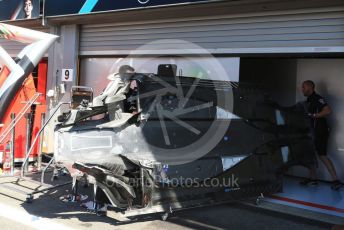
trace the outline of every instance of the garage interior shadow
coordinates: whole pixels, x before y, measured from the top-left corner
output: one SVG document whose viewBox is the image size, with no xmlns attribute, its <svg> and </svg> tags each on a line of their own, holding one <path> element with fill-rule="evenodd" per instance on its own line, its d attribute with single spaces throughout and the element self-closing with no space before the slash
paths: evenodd
<svg viewBox="0 0 344 230">
<path fill-rule="evenodd" d="M 296 92 L 297 70 L 297 59 L 283 58 L 242 58 L 240 64 L 240 82 L 247 82 L 262 87 L 269 95 L 273 100 L 277 102 L 283 106 L 290 106 L 295 104 L 296 100 Z"/>
<path fill-rule="evenodd" d="M 343 156 L 344 147 L 342 143 L 344 136 L 344 111 L 343 102 L 344 92 L 342 89 L 344 82 L 343 74 L 344 70 L 344 58 L 335 57 L 316 56 L 312 57 L 269 57 L 241 58 L 240 63 L 240 82 L 248 82 L 262 87 L 273 100 L 284 106 L 291 106 L 295 104 L 306 100 L 301 91 L 301 85 L 303 81 L 308 80 L 314 81 L 316 85 L 316 92 L 323 96 L 334 112 L 328 117 L 328 121 L 331 131 L 329 142 L 328 154 L 336 167 L 339 178 L 344 182 L 344 154 Z M 302 177 L 308 177 L 308 172 L 304 167 L 297 166 L 292 168 L 288 171 L 288 175 Z M 323 165 L 319 163 L 318 175 L 320 180 L 328 181 L 332 181 L 332 179 Z"/>
</svg>

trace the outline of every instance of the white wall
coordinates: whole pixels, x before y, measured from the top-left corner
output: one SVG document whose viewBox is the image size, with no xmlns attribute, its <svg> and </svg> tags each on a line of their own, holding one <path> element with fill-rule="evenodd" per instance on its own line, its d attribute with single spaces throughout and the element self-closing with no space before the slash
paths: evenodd
<svg viewBox="0 0 344 230">
<path fill-rule="evenodd" d="M 198 77 L 206 79 L 234 81 L 239 81 L 239 68 L 240 58 L 232 58 L 194 57 L 137 57 L 131 57 L 129 58 L 86 58 L 81 60 L 81 68 L 79 85 L 90 86 L 94 88 L 95 95 L 99 94 L 106 86 L 109 82 L 106 78 L 109 74 L 116 73 L 121 65 L 130 65 L 135 68 L 136 72 L 147 73 L 157 73 L 158 65 L 161 64 L 176 64 L 178 68 L 177 75 L 181 69 L 182 70 L 183 76 Z M 202 76 L 198 75 L 202 71 Z"/>
<path fill-rule="evenodd" d="M 331 129 L 331 134 L 329 142 L 328 155 L 332 160 L 337 170 L 338 175 L 343 182 L 344 180 L 344 59 L 298 59 L 297 64 L 297 88 L 296 97 L 297 101 L 305 100 L 300 90 L 300 86 L 303 81 L 308 79 L 313 80 L 316 84 L 316 91 L 325 98 L 332 108 L 333 109 L 333 113 L 328 119 Z M 320 161 L 319 164 L 318 174 L 320 179 L 331 181 L 331 178 Z M 306 170 L 299 168 L 293 170 L 293 174 L 306 176 Z"/>
</svg>

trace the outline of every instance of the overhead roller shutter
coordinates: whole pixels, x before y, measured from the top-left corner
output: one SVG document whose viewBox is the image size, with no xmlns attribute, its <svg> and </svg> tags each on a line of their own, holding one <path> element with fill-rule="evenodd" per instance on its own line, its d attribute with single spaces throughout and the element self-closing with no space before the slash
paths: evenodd
<svg viewBox="0 0 344 230">
<path fill-rule="evenodd" d="M 12 57 L 16 57 L 19 53 L 25 46 L 25 44 L 14 41 L 4 40 L 6 39 L 0 39 L 0 46 L 2 46 Z M 49 33 L 49 28 L 41 27 L 37 27 L 33 28 L 28 28 L 31 29 L 44 32 Z"/>
<path fill-rule="evenodd" d="M 277 52 L 293 47 L 301 48 L 304 47 L 344 47 L 344 11 L 335 11 L 337 12 L 298 13 L 275 15 L 255 16 L 245 17 L 199 18 L 166 22 L 140 22 L 140 24 L 122 25 L 116 25 L 116 23 L 104 24 L 82 25 L 80 37 L 80 55 L 126 54 L 144 45 L 154 41 L 165 39 L 178 39 L 193 43 L 202 47 L 213 53 L 242 52 L 251 52 L 255 49 L 273 49 Z M 181 46 L 178 51 L 178 43 L 181 41 L 167 41 L 166 47 L 180 53 L 189 52 Z M 157 49 L 157 45 L 153 43 L 154 44 L 145 46 L 145 49 L 152 50 Z"/>
</svg>

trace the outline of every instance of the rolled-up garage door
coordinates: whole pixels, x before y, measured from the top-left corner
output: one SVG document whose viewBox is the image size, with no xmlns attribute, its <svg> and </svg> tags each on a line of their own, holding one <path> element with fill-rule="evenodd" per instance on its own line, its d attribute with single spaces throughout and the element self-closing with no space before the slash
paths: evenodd
<svg viewBox="0 0 344 230">
<path fill-rule="evenodd" d="M 178 39 L 197 44 L 202 47 L 213 53 L 294 53 L 317 52 L 344 52 L 344 10 L 316 12 L 309 9 L 302 12 L 302 10 L 296 11 L 284 12 L 280 14 L 268 12 L 256 14 L 258 16 L 235 15 L 201 18 L 197 18 L 174 21 L 173 20 L 161 22 L 157 21 L 141 22 L 120 25 L 115 23 L 101 24 L 93 24 L 81 26 L 80 42 L 80 55 L 106 55 L 127 54 L 143 45 L 149 44 L 154 41 L 165 39 Z M 180 53 L 189 52 L 182 49 L 174 49 L 179 46 L 169 43 L 166 48 L 170 47 L 172 52 Z M 153 50 L 158 49 L 154 43 L 145 47 L 145 49 Z"/>
</svg>

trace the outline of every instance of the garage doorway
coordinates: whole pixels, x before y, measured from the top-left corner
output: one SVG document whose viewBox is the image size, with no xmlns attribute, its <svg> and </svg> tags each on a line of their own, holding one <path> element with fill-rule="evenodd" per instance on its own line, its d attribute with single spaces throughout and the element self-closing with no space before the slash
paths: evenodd
<svg viewBox="0 0 344 230">
<path fill-rule="evenodd" d="M 335 165 L 339 178 L 344 182 L 344 143 L 343 145 L 344 136 L 344 58 L 241 58 L 240 65 L 240 74 L 239 76 L 240 82 L 246 82 L 260 85 L 271 97 L 275 101 L 284 106 L 290 106 L 300 101 L 304 101 L 305 99 L 301 92 L 300 86 L 303 81 L 309 79 L 314 81 L 316 85 L 316 91 L 324 97 L 333 109 L 333 113 L 328 119 L 331 130 L 328 152 L 328 155 L 332 160 Z M 331 178 L 323 165 L 319 162 L 318 174 L 319 178 L 331 182 Z M 308 171 L 301 167 L 295 167 L 290 172 L 292 175 L 305 177 L 308 176 Z"/>
</svg>

